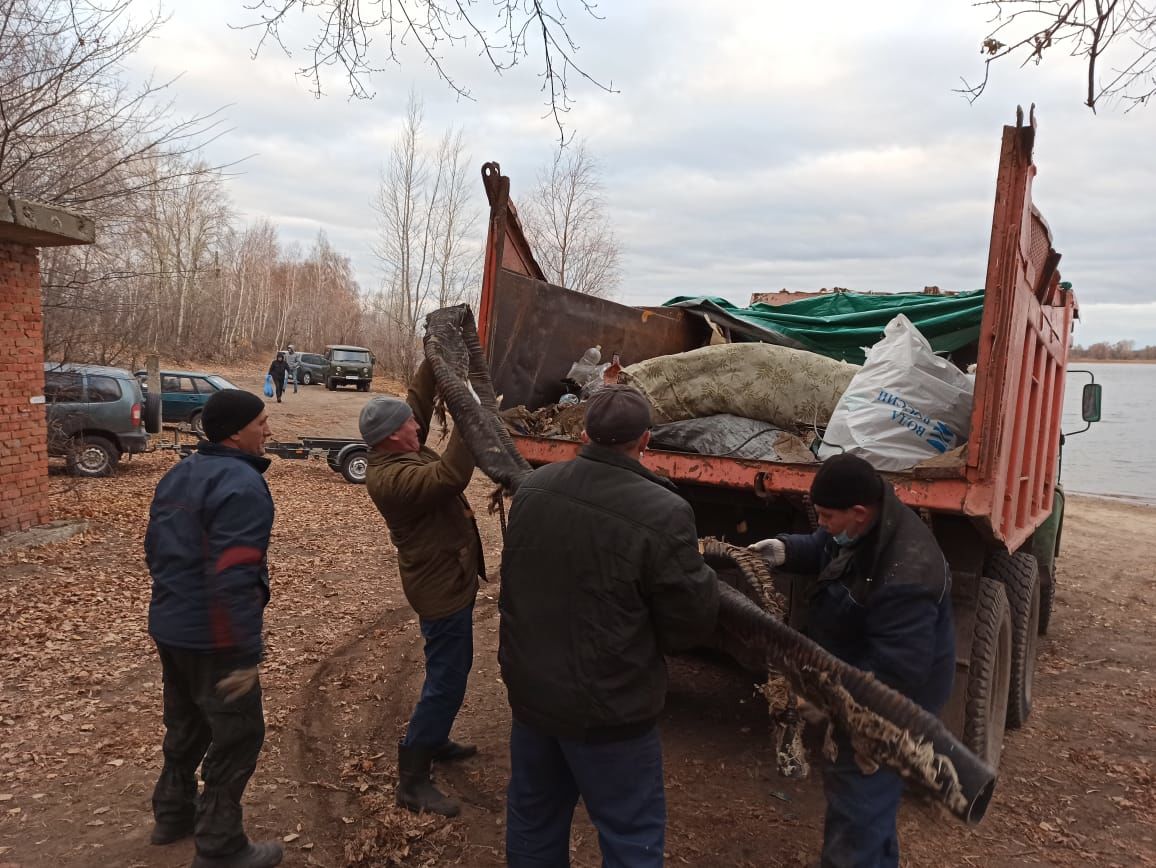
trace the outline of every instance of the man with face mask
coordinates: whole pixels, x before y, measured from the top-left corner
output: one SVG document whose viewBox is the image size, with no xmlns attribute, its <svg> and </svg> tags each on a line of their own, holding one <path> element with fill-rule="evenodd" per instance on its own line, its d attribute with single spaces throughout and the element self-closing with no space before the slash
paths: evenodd
<svg viewBox="0 0 1156 868">
<path fill-rule="evenodd" d="M 810 588 L 806 633 L 835 656 L 867 672 L 936 715 L 950 696 L 955 663 L 950 574 L 946 560 L 930 529 L 906 506 L 866 460 L 843 453 L 827 459 L 816 474 L 810 492 L 820 526 L 813 534 L 786 534 L 751 545 L 773 565 L 791 573 L 818 577 Z M 838 758 L 823 771 L 827 807 L 821 865 L 825 868 L 897 868 L 899 861 L 896 819 L 904 784 L 897 773 L 882 768 L 868 775 L 859 769 L 846 736 L 837 733 Z"/>
</svg>

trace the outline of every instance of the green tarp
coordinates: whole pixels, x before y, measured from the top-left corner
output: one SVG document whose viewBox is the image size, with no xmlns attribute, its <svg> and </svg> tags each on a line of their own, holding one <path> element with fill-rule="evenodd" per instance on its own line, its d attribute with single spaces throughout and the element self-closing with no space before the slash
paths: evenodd
<svg viewBox="0 0 1156 868">
<path fill-rule="evenodd" d="M 706 317 L 730 332 L 734 340 L 757 340 L 813 351 L 839 360 L 863 364 L 864 350 L 880 340 L 885 326 L 899 313 L 905 314 L 927 339 L 937 353 L 951 352 L 977 340 L 982 317 L 984 289 L 949 295 L 927 295 L 919 293 L 873 294 L 838 292 L 811 297 L 781 305 L 756 304 L 742 309 L 721 298 L 680 296 L 665 302 L 664 306 L 679 307 Z"/>
</svg>

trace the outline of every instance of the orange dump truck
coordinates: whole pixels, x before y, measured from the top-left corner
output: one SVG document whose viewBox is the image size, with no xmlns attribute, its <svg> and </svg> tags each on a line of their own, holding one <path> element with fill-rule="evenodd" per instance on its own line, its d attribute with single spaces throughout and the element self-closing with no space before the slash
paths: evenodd
<svg viewBox="0 0 1156 868">
<path fill-rule="evenodd" d="M 953 357 L 977 362 L 969 440 L 957 461 L 888 476 L 901 500 L 919 511 L 935 533 L 952 567 L 957 636 L 957 674 L 953 696 L 943 714 L 946 724 L 973 750 L 996 767 L 1006 725 L 1019 726 L 1029 714 L 1038 633 L 1045 629 L 1055 586 L 1055 562 L 1063 516 L 1063 495 L 1058 487 L 1062 409 L 1069 337 L 1078 308 L 1073 292 L 1061 282 L 1050 230 L 1032 201 L 1034 118 L 1025 126 L 1021 112 L 1016 125 L 1004 127 L 978 339 Z M 568 366 L 592 345 L 619 349 L 624 365 L 705 346 L 711 334 L 704 320 L 676 307 L 629 307 L 550 285 L 536 262 L 510 199 L 510 185 L 495 163 L 487 163 L 482 173 L 491 208 L 478 326 L 502 409 L 523 405 L 531 410 L 558 402 Z M 700 532 L 741 544 L 782 532 L 810 530 L 814 517 L 806 497 L 817 466 L 651 450 L 642 463 L 675 482 L 694 507 Z M 515 436 L 517 447 L 533 466 L 571 458 L 580 444 L 565 439 Z M 1085 392 L 1085 418 L 1098 420 L 1098 385 Z"/>
</svg>

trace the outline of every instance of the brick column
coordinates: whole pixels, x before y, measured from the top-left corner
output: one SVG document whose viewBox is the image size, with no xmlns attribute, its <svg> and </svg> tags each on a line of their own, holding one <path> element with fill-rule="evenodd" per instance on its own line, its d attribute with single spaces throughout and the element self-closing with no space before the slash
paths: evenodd
<svg viewBox="0 0 1156 868">
<path fill-rule="evenodd" d="M 10 242 L 0 242 L 0 370 L 3 374 L 0 378 L 0 533 L 20 530 L 50 521 L 48 504 L 47 430 L 43 403 L 32 403 L 32 399 L 43 395 L 44 378 L 41 297 L 37 248 Z"/>
</svg>

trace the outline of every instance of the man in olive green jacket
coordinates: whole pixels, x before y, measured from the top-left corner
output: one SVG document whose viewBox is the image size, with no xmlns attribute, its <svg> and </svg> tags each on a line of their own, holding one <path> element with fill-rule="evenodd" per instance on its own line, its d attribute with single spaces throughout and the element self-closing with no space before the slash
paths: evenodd
<svg viewBox="0 0 1156 868">
<path fill-rule="evenodd" d="M 429 430 L 436 384 L 428 363 L 422 363 L 406 399 L 380 397 L 372 399 L 362 410 L 358 426 L 371 451 L 366 481 L 369 494 L 387 523 L 395 547 L 404 594 L 418 616 L 425 643 L 426 673 L 421 695 L 398 749 L 399 782 L 396 802 L 412 810 L 456 816 L 461 806 L 438 790 L 430 778 L 431 761 L 451 761 L 473 756 L 477 748 L 450 741 L 450 730 L 463 701 L 473 656 L 472 618 L 479 577 L 485 577 L 482 547 L 474 515 L 463 493 L 474 470 L 474 458 L 456 429 L 442 456 L 424 444 Z"/>
</svg>

